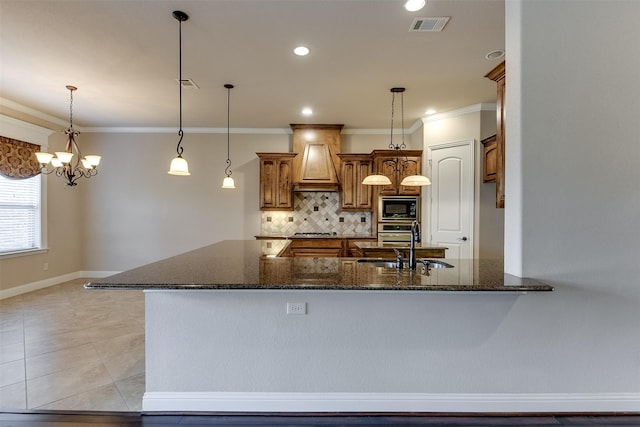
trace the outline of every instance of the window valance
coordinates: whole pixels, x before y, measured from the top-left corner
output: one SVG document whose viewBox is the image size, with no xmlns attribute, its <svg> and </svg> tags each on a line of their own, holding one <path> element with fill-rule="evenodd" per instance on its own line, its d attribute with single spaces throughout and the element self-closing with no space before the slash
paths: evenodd
<svg viewBox="0 0 640 427">
<path fill-rule="evenodd" d="M 2 136 L 0 136 L 0 174 L 6 177 L 16 179 L 27 179 L 40 173 L 40 166 L 36 158 L 34 153 L 40 151 L 40 145 L 30 143 Z"/>
</svg>

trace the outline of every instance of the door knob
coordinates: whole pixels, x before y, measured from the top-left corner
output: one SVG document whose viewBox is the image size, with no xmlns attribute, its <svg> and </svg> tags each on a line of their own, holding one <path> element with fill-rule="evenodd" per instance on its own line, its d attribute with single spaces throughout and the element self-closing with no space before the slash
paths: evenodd
<svg viewBox="0 0 640 427">
<path fill-rule="evenodd" d="M 461 238 L 459 238 L 456 240 L 462 241 L 466 241 L 469 239 L 465 236 Z"/>
</svg>

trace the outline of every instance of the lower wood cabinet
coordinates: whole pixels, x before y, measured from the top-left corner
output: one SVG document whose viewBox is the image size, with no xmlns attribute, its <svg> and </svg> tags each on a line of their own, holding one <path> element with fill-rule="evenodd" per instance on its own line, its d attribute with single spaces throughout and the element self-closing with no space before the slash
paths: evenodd
<svg viewBox="0 0 640 427">
<path fill-rule="evenodd" d="M 362 252 L 356 245 L 356 243 L 363 242 L 367 242 L 372 243 L 377 242 L 377 238 L 350 238 L 346 240 L 345 250 L 346 248 L 346 256 L 351 257 L 364 257 Z"/>
<path fill-rule="evenodd" d="M 343 256 L 344 250 L 344 239 L 327 239 L 311 238 L 307 239 L 301 238 L 291 239 L 290 252 L 292 257 L 339 257 Z"/>
</svg>

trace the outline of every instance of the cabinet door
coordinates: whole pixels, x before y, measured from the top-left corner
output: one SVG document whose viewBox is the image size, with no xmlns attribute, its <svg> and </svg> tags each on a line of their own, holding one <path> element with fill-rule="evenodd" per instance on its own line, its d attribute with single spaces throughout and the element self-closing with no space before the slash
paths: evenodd
<svg viewBox="0 0 640 427">
<path fill-rule="evenodd" d="M 292 159 L 280 159 L 277 163 L 277 176 L 275 184 L 275 188 L 277 204 L 278 209 L 287 210 L 293 210 L 292 181 L 291 183 L 292 175 Z"/>
<path fill-rule="evenodd" d="M 497 164 L 497 153 L 496 134 L 491 136 L 481 141 L 483 145 L 483 182 L 496 182 Z"/>
<path fill-rule="evenodd" d="M 363 155 L 351 155 L 341 154 L 341 182 L 342 184 L 340 194 L 341 209 L 352 211 L 372 211 L 373 207 L 371 186 L 361 184 L 362 180 L 371 173 L 372 167 L 372 160 L 366 156 L 362 158 Z"/>
<path fill-rule="evenodd" d="M 261 209 L 277 208 L 277 196 L 274 184 L 277 182 L 277 159 L 261 159 L 260 168 L 260 205 Z"/>
<path fill-rule="evenodd" d="M 421 157 L 413 156 L 408 156 L 405 160 L 404 167 L 400 167 L 399 175 L 398 184 L 400 184 L 405 177 L 412 175 L 420 175 L 422 170 L 421 163 Z M 398 189 L 398 195 L 412 195 L 419 196 L 421 193 L 421 187 L 417 186 L 405 186 L 399 185 Z"/>
<path fill-rule="evenodd" d="M 359 210 L 366 211 L 372 211 L 373 209 L 372 195 L 373 193 L 371 185 L 363 185 L 362 182 L 364 178 L 372 173 L 372 159 L 367 159 L 365 160 L 359 160 L 356 165 L 356 177 L 355 181 L 356 189 L 356 205 Z"/>
<path fill-rule="evenodd" d="M 421 195 L 421 187 L 417 186 L 402 186 L 400 184 L 405 177 L 411 175 L 422 175 L 422 150 L 402 150 L 400 153 L 393 150 L 375 150 L 371 153 L 374 157 L 374 169 L 375 173 L 385 175 L 391 180 L 391 184 L 379 187 L 378 195 L 406 195 L 417 196 Z"/>
<path fill-rule="evenodd" d="M 292 179 L 292 160 L 295 155 L 294 153 L 257 153 L 260 159 L 260 210 L 293 210 Z"/>
<path fill-rule="evenodd" d="M 387 176 L 391 180 L 391 184 L 379 187 L 379 195 L 398 195 L 398 187 L 396 167 L 395 158 L 383 157 L 378 157 L 375 161 L 375 166 L 376 173 Z"/>
</svg>

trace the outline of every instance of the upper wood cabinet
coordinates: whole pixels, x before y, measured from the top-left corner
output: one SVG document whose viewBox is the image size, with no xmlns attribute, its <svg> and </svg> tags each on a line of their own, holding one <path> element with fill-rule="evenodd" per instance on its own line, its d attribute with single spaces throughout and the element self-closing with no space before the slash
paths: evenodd
<svg viewBox="0 0 640 427">
<path fill-rule="evenodd" d="M 296 155 L 295 153 L 256 153 L 260 160 L 260 210 L 294 210 L 292 181 L 293 171 L 293 160 Z"/>
<path fill-rule="evenodd" d="M 373 160 L 371 154 L 338 154 L 341 160 L 340 171 L 340 180 L 341 184 L 340 197 L 341 210 L 352 211 L 373 211 L 373 193 L 372 186 L 362 184 L 362 180 L 367 176 L 371 174 L 373 169 Z"/>
<path fill-rule="evenodd" d="M 496 134 L 482 140 L 481 142 L 483 145 L 483 182 L 496 182 L 497 162 L 497 153 Z"/>
<path fill-rule="evenodd" d="M 505 132 L 505 107 L 504 103 L 506 94 L 505 89 L 506 76 L 505 71 L 505 63 L 504 61 L 484 76 L 496 82 L 497 86 L 497 99 L 496 103 L 497 111 L 496 146 L 496 172 L 495 176 L 496 186 L 496 208 L 504 208 L 505 198 L 505 149 L 506 145 Z"/>
<path fill-rule="evenodd" d="M 413 195 L 417 196 L 421 195 L 421 186 L 402 186 L 400 184 L 405 177 L 411 175 L 422 175 L 422 150 L 403 150 L 404 155 L 398 156 L 397 150 L 374 150 L 372 153 L 374 160 L 374 173 L 385 175 L 390 178 L 392 184 L 379 187 L 378 195 Z M 400 161 L 400 167 L 396 164 L 395 160 Z"/>
</svg>

